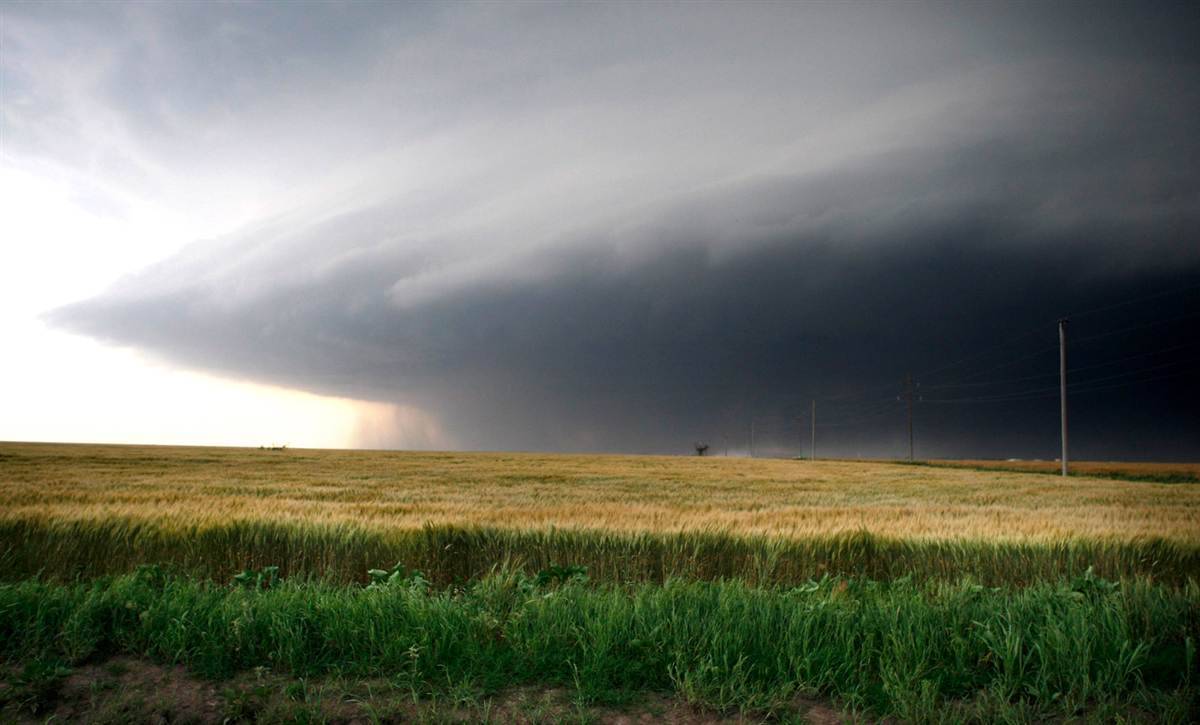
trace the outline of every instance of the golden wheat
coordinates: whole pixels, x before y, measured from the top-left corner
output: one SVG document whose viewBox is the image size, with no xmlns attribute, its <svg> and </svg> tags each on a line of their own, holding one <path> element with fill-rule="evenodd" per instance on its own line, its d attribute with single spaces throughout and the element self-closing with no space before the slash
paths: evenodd
<svg viewBox="0 0 1200 725">
<path fill-rule="evenodd" d="M 708 531 L 798 539 L 866 531 L 882 537 L 917 540 L 988 540 L 1004 542 L 1053 542 L 1075 539 L 1126 541 L 1149 538 L 1189 544 L 1200 544 L 1200 487 L 1020 473 L 909 466 L 874 462 L 763 460 L 721 458 L 528 454 L 375 452 L 21 444 L 1 444 L 0 453 L 0 520 L 54 522 L 120 520 L 186 528 L 240 521 L 339 524 L 376 529 L 416 529 L 428 524 L 519 529 L 578 529 L 628 533 Z"/>
</svg>

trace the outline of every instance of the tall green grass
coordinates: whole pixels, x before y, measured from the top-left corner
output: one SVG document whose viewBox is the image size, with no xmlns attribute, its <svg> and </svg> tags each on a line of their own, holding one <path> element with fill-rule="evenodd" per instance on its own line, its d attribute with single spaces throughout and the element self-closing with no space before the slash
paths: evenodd
<svg viewBox="0 0 1200 725">
<path fill-rule="evenodd" d="M 790 589 L 763 589 L 732 581 L 598 586 L 575 582 L 546 586 L 514 572 L 500 572 L 464 587 L 428 590 L 420 581 L 374 588 L 286 581 L 269 591 L 226 586 L 144 569 L 134 574 L 70 584 L 29 581 L 0 585 L 0 657 L 14 662 L 57 657 L 71 663 L 123 652 L 186 665 L 204 676 L 217 677 L 260 666 L 304 676 L 326 673 L 386 677 L 421 690 L 465 683 L 487 691 L 529 682 L 572 688 L 589 701 L 620 699 L 633 691 L 657 690 L 721 708 L 775 709 L 798 697 L 831 697 L 844 708 L 913 720 L 1071 717 L 1084 712 L 1141 712 L 1159 720 L 1186 720 L 1194 707 L 1200 618 L 1200 586 L 1166 587 L 1135 579 L 1117 585 L 1091 576 L 1017 589 L 993 589 L 970 582 L 946 583 L 827 578 Z"/>
<path fill-rule="evenodd" d="M 788 585 L 829 574 L 885 580 L 906 576 L 949 581 L 968 574 L 986 585 L 1020 585 L 1078 575 L 1089 568 L 1108 579 L 1138 575 L 1173 584 L 1200 577 L 1200 547 L 1161 540 L 1109 540 L 1076 538 L 1054 543 L 888 539 L 864 532 L 803 539 L 740 536 L 718 531 L 683 533 L 636 534 L 573 530 L 515 530 L 446 526 L 409 530 L 385 530 L 351 526 L 248 521 L 198 527 L 168 527 L 114 518 L 79 522 L 20 520 L 0 522 L 0 579 L 12 580 L 37 575 L 62 580 L 129 572 L 141 563 L 169 563 L 194 575 L 223 581 L 244 568 L 278 564 L 284 576 L 313 575 L 344 583 L 363 581 L 367 569 L 402 560 L 441 584 L 471 580 L 508 561 L 533 572 L 564 561 L 586 566 L 594 579 L 611 582 L 662 581 L 673 576 L 707 580 L 736 577 L 755 585 Z"/>
</svg>

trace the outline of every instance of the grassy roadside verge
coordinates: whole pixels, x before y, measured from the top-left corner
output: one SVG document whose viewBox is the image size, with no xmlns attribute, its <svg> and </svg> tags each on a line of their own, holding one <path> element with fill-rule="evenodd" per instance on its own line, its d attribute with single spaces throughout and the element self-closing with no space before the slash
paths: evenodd
<svg viewBox="0 0 1200 725">
<path fill-rule="evenodd" d="M 224 678 L 257 667 L 303 676 L 383 677 L 422 693 L 457 687 L 489 693 L 524 684 L 568 688 L 584 703 L 620 702 L 644 691 L 664 693 L 721 710 L 777 711 L 798 697 L 829 697 L 841 707 L 875 716 L 892 715 L 907 720 L 1071 717 L 1082 714 L 1142 713 L 1157 721 L 1185 721 L 1196 713 L 1197 643 L 1200 638 L 1200 584 L 1166 587 L 1134 579 L 1115 584 L 1092 576 L 1022 588 L 991 589 L 971 582 L 943 583 L 827 578 L 789 589 L 763 589 L 736 582 L 677 581 L 629 586 L 594 585 L 568 576 L 547 582 L 504 571 L 463 587 L 434 588 L 414 577 L 376 588 L 285 581 L 268 590 L 218 585 L 145 568 L 134 574 L 70 584 L 27 581 L 0 585 L 0 657 L 11 663 L 45 662 L 78 663 L 121 654 L 181 664 L 203 677 Z"/>
</svg>

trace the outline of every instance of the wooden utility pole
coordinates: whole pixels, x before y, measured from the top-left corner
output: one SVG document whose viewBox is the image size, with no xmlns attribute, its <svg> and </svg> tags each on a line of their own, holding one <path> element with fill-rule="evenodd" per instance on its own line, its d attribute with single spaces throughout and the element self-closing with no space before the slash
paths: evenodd
<svg viewBox="0 0 1200 725">
<path fill-rule="evenodd" d="M 1067 395 L 1067 318 L 1058 319 L 1058 325 L 1060 348 L 1060 407 L 1061 429 L 1061 476 L 1068 476 L 1069 471 L 1068 456 L 1068 418 Z"/>
<path fill-rule="evenodd" d="M 749 454 L 752 459 L 754 455 L 755 424 L 752 416 L 750 426 L 750 439 Z"/>
<path fill-rule="evenodd" d="M 908 456 L 908 461 L 912 462 L 914 458 L 913 416 L 913 386 L 911 373 L 906 375 L 906 388 L 907 414 L 909 447 Z"/>
<path fill-rule="evenodd" d="M 813 399 L 811 407 L 811 456 L 812 460 L 816 460 L 815 436 L 816 422 L 816 401 Z"/>
</svg>

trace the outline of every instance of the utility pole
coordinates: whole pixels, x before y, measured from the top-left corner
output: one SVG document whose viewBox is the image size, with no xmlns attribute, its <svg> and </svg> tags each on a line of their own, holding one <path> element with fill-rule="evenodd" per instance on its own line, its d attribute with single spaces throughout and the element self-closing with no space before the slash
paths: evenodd
<svg viewBox="0 0 1200 725">
<path fill-rule="evenodd" d="M 755 457 L 754 456 L 755 430 L 754 418 L 752 416 L 750 426 L 750 440 L 749 453 L 751 458 Z"/>
<path fill-rule="evenodd" d="M 811 456 L 812 460 L 816 460 L 815 436 L 816 424 L 816 401 L 813 399 L 811 407 Z"/>
<path fill-rule="evenodd" d="M 913 463 L 914 457 L 913 432 L 913 386 L 911 373 L 906 375 L 906 391 L 908 432 L 909 444 L 908 461 Z"/>
<path fill-rule="evenodd" d="M 1068 476 L 1068 419 L 1067 396 L 1067 318 L 1060 318 L 1058 322 L 1060 349 L 1060 406 L 1061 428 L 1061 473 L 1063 477 Z"/>
</svg>

